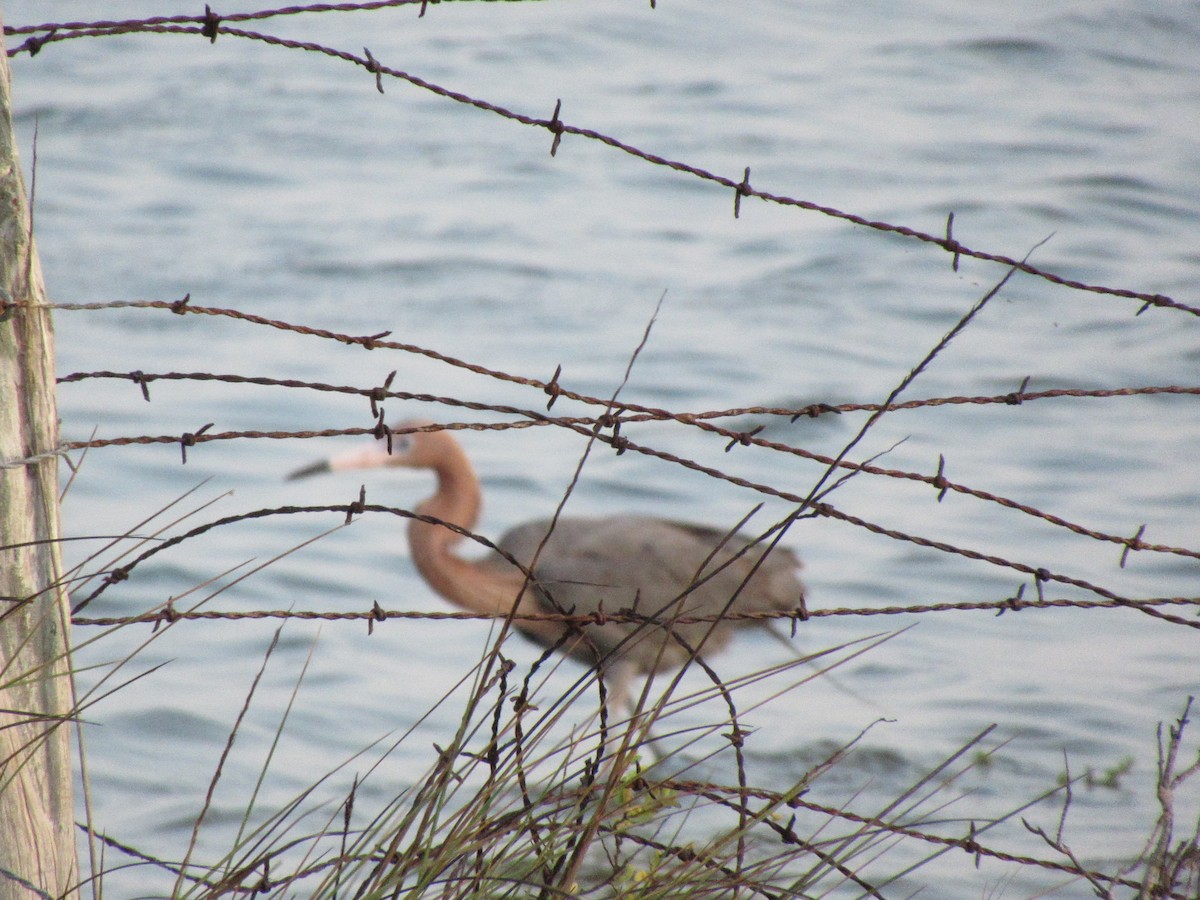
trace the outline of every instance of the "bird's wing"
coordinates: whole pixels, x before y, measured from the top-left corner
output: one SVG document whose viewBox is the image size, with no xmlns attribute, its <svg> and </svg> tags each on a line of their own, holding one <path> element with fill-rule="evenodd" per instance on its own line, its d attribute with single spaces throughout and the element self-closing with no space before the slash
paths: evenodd
<svg viewBox="0 0 1200 900">
<path fill-rule="evenodd" d="M 746 579 L 761 553 L 756 547 L 713 575 L 714 571 L 749 543 L 735 536 L 721 545 L 727 534 L 721 530 L 650 518 L 624 516 L 596 519 L 562 519 L 540 552 L 534 571 L 539 599 L 548 611 L 616 614 L 625 608 L 666 623 L 676 616 L 714 616 L 730 610 L 740 612 L 795 609 L 803 590 L 794 573 L 799 561 L 782 547 L 771 553 L 747 583 Z M 545 536 L 550 522 L 542 520 L 517 527 L 500 539 L 499 547 L 527 566 Z M 674 635 L 695 646 L 703 639 L 709 647 L 724 641 L 727 625 L 714 630 L 706 622 L 671 625 Z M 624 641 L 637 625 L 611 623 L 587 630 L 605 652 Z M 637 661 L 644 668 L 657 668 L 655 658 L 660 642 L 646 641 Z"/>
<path fill-rule="evenodd" d="M 704 568 L 705 573 L 724 567 L 718 578 L 731 591 L 747 582 L 736 602 L 734 607 L 755 611 L 795 609 L 804 589 L 796 574 L 803 564 L 791 549 L 778 545 L 771 548 L 771 538 L 758 543 L 740 534 L 732 534 L 727 530 L 688 523 L 669 522 L 663 523 L 688 536 L 694 544 L 696 557 L 714 555 Z"/>
</svg>

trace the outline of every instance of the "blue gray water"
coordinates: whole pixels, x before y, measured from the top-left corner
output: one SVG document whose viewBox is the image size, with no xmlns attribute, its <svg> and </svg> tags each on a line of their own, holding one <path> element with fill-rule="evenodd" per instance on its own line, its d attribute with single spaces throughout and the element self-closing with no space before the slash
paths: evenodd
<svg viewBox="0 0 1200 900">
<path fill-rule="evenodd" d="M 611 395 L 663 292 L 663 306 L 622 397 L 678 411 L 881 400 L 1005 270 L 965 258 L 957 272 L 941 250 L 751 198 L 733 219 L 733 192 L 570 135 L 551 159 L 550 136 L 389 79 L 382 97 L 362 70 L 324 57 L 228 38 L 134 35 L 56 43 L 12 61 L 24 162 L 37 126 L 36 226 L 50 297 L 59 303 L 180 299 L 358 335 L 379 333 L 520 376 L 547 379 L 561 363 L 563 385 L 593 395 Z M 974 3 L 724 3 L 440 3 L 419 20 L 413 10 L 289 17 L 249 27 L 358 53 L 365 44 L 383 64 L 528 115 L 547 117 L 561 98 L 563 120 L 738 180 L 748 165 L 754 187 L 939 234 L 954 210 L 956 238 L 970 246 L 1032 261 L 1063 276 L 1200 302 L 1200 69 L 1196 5 L 1124 2 Z M 778 787 L 874 721 L 860 758 L 839 768 L 813 798 L 870 813 L 992 722 L 997 762 L 951 787 L 951 834 L 1050 790 L 1061 773 L 1131 767 L 1114 787 L 1078 788 L 1065 833 L 1079 858 L 1109 871 L 1138 852 L 1154 820 L 1155 729 L 1200 688 L 1196 632 L 1131 611 L 1032 611 L 811 620 L 797 638 L 810 651 L 915 624 L 913 629 L 749 717 L 752 781 Z M 1100 530 L 1174 546 L 1200 548 L 1200 418 L 1194 396 L 1036 401 L 1018 406 L 953 406 L 886 416 L 852 455 L 929 475 L 944 455 L 947 477 Z M 229 762 L 200 850 L 210 858 L 231 834 L 302 667 L 313 654 L 261 800 L 270 809 L 379 736 L 411 725 L 466 673 L 488 641 L 483 624 L 387 622 L 367 639 L 362 624 L 290 622 Z M 93 817 L 109 835 L 165 858 L 180 858 L 215 764 L 275 624 L 181 623 L 151 643 L 116 680 L 167 664 L 87 710 L 85 733 Z M 1018 275 L 908 391 L 911 397 L 1002 394 L 1018 388 L 1110 388 L 1199 383 L 1200 325 L 1192 315 L 1062 288 Z M 219 578 L 211 609 L 446 609 L 410 569 L 399 522 L 371 516 L 239 581 L 218 575 L 253 558 L 252 568 L 337 524 L 338 518 L 284 517 L 225 528 L 160 558 L 91 607 L 92 615 L 132 614 Z M 538 410 L 546 396 L 413 354 L 363 350 L 241 323 L 128 309 L 57 315 L 59 371 L 207 371 L 373 386 L 395 369 L 398 389 Z M 283 503 L 347 503 L 365 480 L 370 501 L 413 506 L 430 482 L 387 473 L 286 484 L 281 474 L 351 441 L 227 441 L 192 448 L 183 467 L 177 445 L 96 449 L 88 455 L 62 507 L 69 536 L 151 532 L 141 521 L 203 482 L 168 518 L 215 498 L 184 526 Z M 861 476 L 829 498 L 839 509 L 886 526 L 1090 580 L 1129 597 L 1197 596 L 1195 559 L 1119 551 L 1015 512 L 913 483 Z M 149 405 L 128 381 L 63 385 L 59 407 L 66 439 L 244 429 L 292 431 L 369 425 L 367 402 L 328 394 L 208 383 L 154 383 Z M 1017 572 L 890 540 L 833 520 L 804 520 L 785 539 L 804 557 L 813 608 L 868 607 L 1004 599 L 1026 580 Z M 732 525 L 761 497 L 645 456 L 598 453 L 588 463 L 567 510 L 579 515 L 631 511 Z M 532 429 L 463 437 L 484 479 L 486 535 L 551 511 L 573 474 L 583 443 L 567 431 Z M 631 438 L 800 494 L 813 485 L 821 467 L 661 425 L 628 428 Z M 952 853 L 913 877 L 923 896 L 1092 896 L 1087 885 Z M 6 24 L 196 12 L 194 3 L 7 2 Z M 460 702 L 440 705 L 383 769 L 376 799 L 422 772 L 459 717 Z M 773 424 L 763 436 L 828 454 L 841 448 L 863 420 L 849 416 Z M 720 659 L 730 677 L 788 659 L 786 647 L 748 635 Z M 172 881 L 151 867 L 110 873 L 109 896 L 162 895 Z M 500 416 L 389 402 L 388 420 L 497 421 Z M 80 652 L 80 664 L 103 664 L 126 655 L 149 631 L 100 639 Z M 987 837 L 998 849 L 1056 858 L 1017 824 Z M 1059 822 L 1057 800 L 1024 813 L 1048 830 Z M 331 780 L 327 799 L 347 791 L 355 767 Z M 537 651 L 514 641 L 510 652 L 525 665 Z M 1081 597 L 1083 591 L 1047 585 L 1048 597 Z M 1194 822 L 1198 787 L 1179 798 Z M 80 563 L 96 541 L 67 550 Z"/>
</svg>

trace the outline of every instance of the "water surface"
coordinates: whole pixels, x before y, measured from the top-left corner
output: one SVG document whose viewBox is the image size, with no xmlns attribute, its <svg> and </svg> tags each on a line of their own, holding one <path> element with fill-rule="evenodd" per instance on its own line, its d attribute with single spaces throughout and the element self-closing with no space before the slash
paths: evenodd
<svg viewBox="0 0 1200 900">
<path fill-rule="evenodd" d="M 663 292 L 663 305 L 622 399 L 677 411 L 880 401 L 1005 271 L 996 265 L 949 257 L 928 245 L 748 197 L 733 219 L 733 192 L 569 134 L 551 158 L 551 136 L 389 79 L 382 97 L 364 71 L 324 57 L 226 37 L 128 35 L 65 41 L 13 60 L 15 101 L 26 163 L 37 124 L 37 233 L 51 299 L 60 303 L 179 299 L 351 334 L 379 334 L 525 378 L 548 379 L 561 364 L 563 385 L 597 397 L 613 394 Z M 287 17 L 253 27 L 358 53 L 365 44 L 382 63 L 526 115 L 548 117 L 561 98 L 563 120 L 739 181 L 749 165 L 753 187 L 940 234 L 951 211 L 964 244 L 1032 261 L 1065 277 L 1171 296 L 1196 306 L 1200 83 L 1192 12 L 1117 2 L 1015 5 L 768 3 L 607 3 L 437 4 L 420 20 L 413 10 Z M 812 619 L 796 638 L 809 651 L 916 624 L 885 645 L 750 716 L 752 779 L 779 788 L 874 721 L 857 761 L 837 768 L 813 796 L 870 814 L 992 722 L 998 762 L 957 785 L 949 832 L 1013 809 L 1055 786 L 1059 773 L 1133 766 L 1116 786 L 1077 790 L 1067 833 L 1078 858 L 1109 872 L 1138 852 L 1154 819 L 1154 730 L 1200 688 L 1194 631 L 1130 611 L 1065 610 Z M 947 477 L 1101 531 L 1196 549 L 1200 423 L 1192 396 L 941 406 L 887 415 L 851 455 L 892 469 L 932 474 L 944 456 Z M 489 640 L 486 624 L 428 621 L 320 624 L 290 621 L 242 730 L 199 848 L 213 854 L 229 836 L 303 666 L 309 666 L 263 797 L 276 806 L 379 736 L 410 726 L 469 669 Z M 86 735 L 93 816 L 106 833 L 164 858 L 179 858 L 224 742 L 276 625 L 269 622 L 180 623 L 150 643 L 123 677 L 167 664 L 88 710 Z M 1198 383 L 1195 316 L 1062 288 L 1019 274 L 917 380 L 906 397 L 975 396 L 1057 388 L 1097 389 Z M 59 371 L 218 372 L 374 387 L 395 369 L 397 390 L 544 411 L 545 394 L 411 353 L 364 350 L 240 322 L 127 309 L 57 315 Z M 187 506 L 220 498 L 184 526 L 281 504 L 349 503 L 365 480 L 370 501 L 412 507 L 431 482 L 387 473 L 285 484 L 282 474 L 351 440 L 225 441 L 192 448 L 183 467 L 177 444 L 92 450 L 63 504 L 68 535 L 122 534 L 204 481 Z M 883 526 L 1080 578 L 1130 597 L 1197 596 L 1195 558 L 1122 551 L 990 503 L 906 481 L 858 476 L 829 498 L 837 508 Z M 370 426 L 369 403 L 333 394 L 203 382 L 154 382 L 149 405 L 131 382 L 64 384 L 59 408 L 66 439 L 215 430 L 295 431 Z M 1034 584 L 1015 570 L 892 540 L 828 518 L 798 521 L 784 541 L 803 555 L 813 608 L 870 608 L 1002 599 Z M 213 609 L 445 609 L 409 566 L 400 521 L 374 515 L 235 583 L 208 604 Z M 567 508 L 578 515 L 631 511 L 732 526 L 762 497 L 644 455 L 595 452 Z M 223 528 L 154 560 L 87 610 L 92 615 L 129 615 L 182 595 L 252 558 L 260 563 L 338 524 L 338 516 L 283 516 Z M 550 512 L 570 481 L 584 445 L 572 432 L 543 428 L 463 435 L 485 481 L 485 535 Z M 815 463 L 655 423 L 626 427 L 629 438 L 803 496 L 824 471 Z M 1092 896 L 1085 883 L 950 855 L 913 877 L 925 896 Z M 454 700 L 439 706 L 369 787 L 377 801 L 422 772 L 462 712 Z M 851 414 L 814 420 L 738 419 L 739 427 L 770 423 L 762 436 L 820 453 L 837 454 L 864 420 Z M 59 20 L 193 13 L 193 4 L 58 2 Z M 786 647 L 750 634 L 719 660 L 729 677 L 789 658 Z M 163 895 L 171 879 L 138 866 L 107 877 L 111 896 Z M 386 415 L 488 423 L 512 417 L 389 401 Z M 121 659 L 149 630 L 102 639 L 79 652 L 81 665 Z M 987 838 L 1008 852 L 1058 858 L 1016 824 Z M 8 2 L 8 25 L 41 21 L 45 4 Z M 1025 815 L 1052 830 L 1062 807 L 1054 800 Z M 354 775 L 344 770 L 322 795 L 336 804 Z M 508 651 L 527 667 L 538 651 L 514 639 Z M 791 506 L 772 500 L 755 521 L 777 521 Z M 1047 597 L 1089 597 L 1082 589 L 1047 584 Z"/>
</svg>

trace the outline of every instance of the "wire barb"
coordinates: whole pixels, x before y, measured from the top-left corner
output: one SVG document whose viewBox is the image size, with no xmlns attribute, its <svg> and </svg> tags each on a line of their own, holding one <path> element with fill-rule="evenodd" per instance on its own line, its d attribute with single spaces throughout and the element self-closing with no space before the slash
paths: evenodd
<svg viewBox="0 0 1200 900">
<path fill-rule="evenodd" d="M 213 11 L 209 4 L 205 4 L 205 10 L 202 26 L 200 30 L 200 34 L 210 39 L 210 43 L 215 43 L 222 21 L 222 17 Z"/>
<path fill-rule="evenodd" d="M 551 145 L 550 156 L 555 157 L 561 141 L 562 135 L 564 131 L 564 126 L 560 119 L 560 115 L 562 104 L 561 97 L 556 102 L 552 117 L 546 125 L 553 135 L 552 146 Z"/>
<path fill-rule="evenodd" d="M 950 484 L 944 476 L 945 464 L 945 459 L 944 454 L 939 454 L 939 458 L 937 471 L 930 483 L 939 490 L 937 497 L 937 502 L 941 503 L 949 490 Z"/>
<path fill-rule="evenodd" d="M 361 344 L 366 350 L 373 350 L 380 346 L 380 341 L 391 335 L 392 331 L 388 330 L 377 333 L 373 335 L 357 339 L 356 342 Z"/>
<path fill-rule="evenodd" d="M 384 622 L 388 617 L 388 613 L 381 606 L 378 601 L 374 601 L 370 610 L 367 618 L 368 636 L 372 636 L 375 622 Z"/>
<path fill-rule="evenodd" d="M 1021 405 L 1026 398 L 1025 393 L 1032 376 L 1026 375 L 1016 391 L 1006 395 L 1005 402 L 1009 405 Z"/>
<path fill-rule="evenodd" d="M 738 219 L 740 215 L 741 200 L 743 196 L 749 196 L 753 193 L 750 184 L 750 166 L 745 167 L 743 180 L 735 186 L 734 211 L 734 218 Z"/>
<path fill-rule="evenodd" d="M 367 71 L 374 74 L 377 91 L 381 94 L 385 94 L 382 82 L 382 69 L 379 62 L 373 56 L 371 52 L 367 47 L 362 47 L 366 58 L 366 62 L 365 67 Z"/>
<path fill-rule="evenodd" d="M 959 268 L 961 253 L 961 245 L 953 237 L 953 225 L 955 217 L 955 213 L 951 210 L 948 214 L 946 223 L 944 247 L 953 253 L 952 260 L 952 271 L 958 272 Z"/>
<path fill-rule="evenodd" d="M 132 381 L 140 387 L 145 401 L 150 402 L 150 397 L 147 378 L 141 370 L 135 370 L 129 374 Z"/>
<path fill-rule="evenodd" d="M 753 438 L 765 429 L 766 425 L 760 425 L 749 431 L 733 433 L 728 443 L 724 449 L 724 452 L 729 453 L 736 445 L 750 446 L 753 441 Z"/>
<path fill-rule="evenodd" d="M 546 405 L 547 412 L 551 409 L 562 392 L 558 382 L 560 376 L 562 372 L 562 365 L 558 364 L 550 381 L 545 384 L 543 390 L 550 398 Z"/>
<path fill-rule="evenodd" d="M 1132 538 L 1128 540 L 1121 554 L 1119 567 L 1125 569 L 1128 556 L 1131 551 L 1138 551 L 1144 549 L 1145 545 L 1142 543 L 1141 539 L 1147 528 L 1147 524 L 1142 524 Z"/>
<path fill-rule="evenodd" d="M 345 524 L 350 525 L 354 515 L 362 515 L 366 509 L 366 504 L 365 485 L 360 485 L 360 492 L 358 498 L 347 505 L 346 511 Z"/>
<path fill-rule="evenodd" d="M 213 427 L 214 423 L 210 422 L 201 427 L 195 432 L 185 432 L 179 439 L 181 450 L 182 464 L 187 464 L 187 448 L 195 446 L 198 437 L 202 436 L 208 430 Z"/>
</svg>

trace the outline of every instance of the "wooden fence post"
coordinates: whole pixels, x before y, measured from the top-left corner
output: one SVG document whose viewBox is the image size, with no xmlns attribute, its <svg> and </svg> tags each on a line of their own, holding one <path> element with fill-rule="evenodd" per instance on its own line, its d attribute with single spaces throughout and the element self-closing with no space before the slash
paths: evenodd
<svg viewBox="0 0 1200 900">
<path fill-rule="evenodd" d="M 52 323 L 48 310 L 9 305 L 45 302 L 45 290 L 31 232 L 31 219 L 15 146 L 12 122 L 10 69 L 0 40 L 0 900 L 76 897 L 79 870 L 76 862 L 70 734 L 73 693 L 69 666 L 70 614 L 67 592 L 61 582 L 57 465 L 55 456 L 12 467 L 1 465 L 54 449 L 58 440 Z"/>
</svg>

